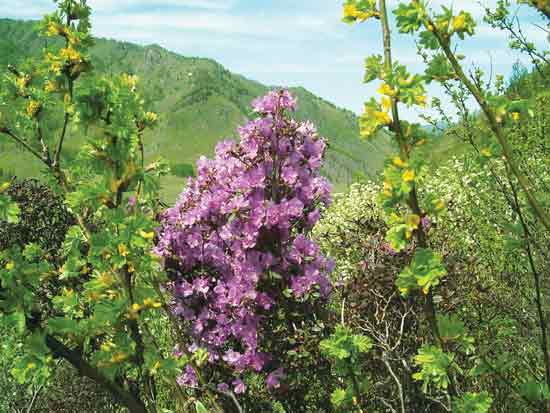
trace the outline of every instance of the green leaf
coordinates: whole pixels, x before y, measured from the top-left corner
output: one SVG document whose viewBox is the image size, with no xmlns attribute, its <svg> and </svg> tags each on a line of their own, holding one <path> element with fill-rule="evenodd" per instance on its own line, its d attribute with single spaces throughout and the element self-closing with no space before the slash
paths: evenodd
<svg viewBox="0 0 550 413">
<path fill-rule="evenodd" d="M 373 55 L 366 58 L 365 63 L 365 70 L 364 83 L 368 83 L 378 78 L 379 78 L 383 66 L 382 61 L 382 55 Z"/>
<path fill-rule="evenodd" d="M 208 413 L 208 411 L 202 402 L 198 401 L 195 402 L 195 407 L 196 413 Z"/>
<path fill-rule="evenodd" d="M 65 236 L 65 239 L 62 248 L 64 255 L 68 255 L 70 252 L 78 249 L 84 240 L 84 236 L 80 227 L 75 225 L 69 228 Z"/>
<path fill-rule="evenodd" d="M 66 318 L 57 317 L 49 320 L 47 326 L 50 332 L 58 334 L 77 333 L 78 331 L 78 322 L 72 319 Z"/>
<path fill-rule="evenodd" d="M 433 80 L 440 81 L 440 82 L 452 79 L 456 76 L 453 69 L 445 55 L 441 53 L 436 53 L 429 62 L 426 70 L 425 71 L 425 78 L 427 83 L 431 83 Z M 429 32 L 425 32 L 431 36 L 430 39 L 433 38 L 433 34 Z M 428 42 L 428 38 L 424 41 Z"/>
<path fill-rule="evenodd" d="M 548 398 L 548 390 L 545 389 L 546 385 L 543 383 L 535 381 L 530 381 L 523 383 L 520 387 L 520 393 L 526 398 L 532 401 L 540 401 Z"/>
<path fill-rule="evenodd" d="M 31 243 L 26 245 L 23 251 L 23 255 L 27 261 L 32 261 L 42 257 L 43 252 L 42 248 L 38 245 L 34 243 Z"/>
<path fill-rule="evenodd" d="M 463 395 L 460 399 L 453 400 L 453 412 L 458 413 L 487 413 L 491 406 L 493 401 L 487 392 L 482 392 L 480 393 L 467 393 Z"/>
<path fill-rule="evenodd" d="M 440 255 L 435 253 L 431 250 L 426 248 L 418 248 L 410 265 L 405 268 L 399 275 L 396 283 L 404 297 L 412 290 L 420 288 L 424 294 L 427 294 L 431 288 L 437 286 L 442 278 L 447 272 L 441 261 Z"/>
<path fill-rule="evenodd" d="M 19 222 L 20 209 L 17 203 L 12 201 L 7 195 L 0 194 L 0 221 L 6 221 L 9 223 L 14 224 Z"/>
<path fill-rule="evenodd" d="M 388 230 L 386 235 L 386 239 L 390 244 L 393 249 L 398 252 L 402 250 L 407 244 L 407 240 L 405 234 L 407 229 L 405 224 L 401 224 L 393 226 Z"/>
<path fill-rule="evenodd" d="M 335 390 L 334 390 L 332 394 L 331 395 L 331 402 L 334 406 L 339 407 L 345 402 L 346 397 L 346 393 L 344 389 L 339 388 Z"/>
<path fill-rule="evenodd" d="M 426 13 L 424 1 L 414 1 L 416 2 L 399 3 L 398 7 L 394 11 L 398 28 L 401 33 L 412 33 L 418 30 L 422 24 L 423 20 L 426 16 Z"/>
<path fill-rule="evenodd" d="M 438 314 L 437 319 L 441 339 L 446 342 L 453 342 L 459 345 L 466 354 L 471 354 L 475 350 L 474 343 L 474 338 L 468 335 L 468 333 L 464 324 L 456 315 L 448 315 Z"/>
<path fill-rule="evenodd" d="M 425 394 L 428 390 L 428 386 L 431 384 L 442 390 L 447 389 L 449 383 L 448 372 L 455 355 L 445 353 L 441 348 L 430 345 L 423 345 L 419 350 L 417 355 L 415 357 L 415 365 L 420 366 L 422 370 L 412 375 L 415 380 L 423 381 L 422 389 Z"/>
<path fill-rule="evenodd" d="M 199 367 L 205 364 L 208 359 L 208 351 L 204 348 L 199 348 L 193 355 L 192 359 L 196 362 Z"/>
<path fill-rule="evenodd" d="M 3 315 L 0 319 L 5 327 L 9 329 L 13 328 L 20 334 L 24 332 L 26 328 L 26 320 L 24 312 L 20 311 L 16 311 L 7 315 Z"/>
<path fill-rule="evenodd" d="M 353 343 L 355 346 L 358 352 L 362 353 L 366 353 L 367 352 L 372 348 L 372 344 L 371 340 L 367 337 L 363 335 L 354 335 L 353 338 Z"/>
</svg>

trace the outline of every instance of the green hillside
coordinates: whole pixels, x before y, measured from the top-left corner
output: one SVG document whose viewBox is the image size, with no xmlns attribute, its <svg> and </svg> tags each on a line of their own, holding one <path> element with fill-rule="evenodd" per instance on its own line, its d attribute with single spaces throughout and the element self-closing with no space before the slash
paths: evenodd
<svg viewBox="0 0 550 413">
<path fill-rule="evenodd" d="M 200 155 L 211 155 L 217 141 L 223 138 L 236 136 L 236 126 L 243 123 L 247 116 L 251 100 L 265 93 L 270 87 L 230 72 L 214 60 L 195 57 L 184 57 L 155 45 L 145 47 L 125 42 L 98 38 L 92 51 L 96 74 L 112 74 L 124 72 L 138 75 L 145 99 L 161 117 L 160 126 L 147 139 L 148 157 L 160 154 L 169 161 L 175 170 L 187 171 Z M 317 125 L 322 135 L 328 138 L 329 146 L 324 173 L 339 191 L 349 184 L 356 170 L 374 177 L 381 169 L 384 156 L 391 150 L 391 144 L 386 137 L 368 142 L 360 141 L 357 117 L 350 111 L 339 108 L 300 87 L 291 89 L 299 101 L 298 119 L 310 119 Z M 35 23 L 0 18 L 0 71 L 4 72 L 7 65 L 20 63 L 30 56 L 40 54 L 46 40 L 33 31 Z M 40 167 L 33 159 L 26 157 L 15 147 L 0 141 L 0 169 L 4 175 L 30 176 L 35 175 Z M 166 200 L 173 200 L 184 183 L 183 177 L 174 175 L 165 178 L 163 183 Z M 70 137 L 67 143 L 67 151 L 75 154 L 85 137 L 79 133 Z"/>
</svg>

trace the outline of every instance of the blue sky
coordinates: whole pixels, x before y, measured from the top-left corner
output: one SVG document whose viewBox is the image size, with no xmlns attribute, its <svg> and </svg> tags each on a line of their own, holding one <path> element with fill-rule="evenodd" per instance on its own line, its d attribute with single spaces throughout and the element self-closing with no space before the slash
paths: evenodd
<svg viewBox="0 0 550 413">
<path fill-rule="evenodd" d="M 323 0 L 88 0 L 94 11 L 94 31 L 96 35 L 144 44 L 156 43 L 170 50 L 189 56 L 209 57 L 218 61 L 232 71 L 269 85 L 302 86 L 337 105 L 361 113 L 363 101 L 375 95 L 377 84 L 362 85 L 364 57 L 373 53 L 381 53 L 381 36 L 378 22 L 372 21 L 365 24 L 349 26 L 341 22 L 341 1 Z M 461 44 L 461 51 L 468 55 L 467 66 L 478 65 L 487 70 L 492 66 L 493 72 L 509 75 L 512 65 L 521 57 L 507 49 L 507 36 L 501 32 L 490 29 L 482 23 L 483 4 L 494 5 L 497 0 L 454 0 L 454 7 L 469 10 L 480 24 L 479 33 L 474 39 Z M 25 18 L 38 18 L 44 13 L 54 9 L 51 0 L 0 0 L 0 17 Z M 412 38 L 394 33 L 395 57 L 414 72 L 422 70 Z M 545 33 L 532 24 L 538 20 L 533 13 L 520 12 L 524 29 L 538 45 L 548 44 Z M 404 117 L 415 120 L 419 113 L 409 110 Z M 432 5 L 449 4 L 447 0 L 432 0 Z M 430 94 L 438 94 L 437 88 L 431 87 Z M 389 5 L 395 5 L 398 0 L 389 0 Z"/>
</svg>

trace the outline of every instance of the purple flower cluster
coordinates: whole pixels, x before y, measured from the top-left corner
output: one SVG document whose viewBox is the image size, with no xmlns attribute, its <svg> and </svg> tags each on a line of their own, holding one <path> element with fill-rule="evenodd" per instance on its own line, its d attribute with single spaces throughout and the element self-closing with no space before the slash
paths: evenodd
<svg viewBox="0 0 550 413">
<path fill-rule="evenodd" d="M 296 109 L 296 101 L 286 90 L 272 92 L 252 103 L 253 108 L 259 116 L 239 129 L 240 142 L 224 141 L 217 145 L 215 158 L 211 160 L 202 157 L 197 163 L 197 178 L 191 178 L 175 206 L 164 213 L 156 253 L 166 258 L 178 273 L 172 287 L 174 311 L 187 326 L 192 342 L 184 344 L 192 351 L 200 347 L 208 349 L 210 364 L 222 364 L 238 376 L 247 369 L 259 372 L 273 365 L 271 356 L 261 349 L 263 321 L 275 313 L 280 302 L 290 296 L 299 301 L 327 298 L 331 288 L 327 275 L 334 265 L 322 255 L 317 244 L 307 237 L 307 233 L 319 219 L 319 207 L 330 203 L 330 186 L 319 172 L 326 145 L 310 122 L 295 122 L 286 115 L 287 111 Z M 277 388 L 285 375 L 280 367 L 268 374 L 268 388 Z M 189 368 L 179 382 L 188 385 L 196 384 L 195 376 Z M 235 393 L 245 392 L 245 384 L 239 379 L 232 381 Z"/>
</svg>

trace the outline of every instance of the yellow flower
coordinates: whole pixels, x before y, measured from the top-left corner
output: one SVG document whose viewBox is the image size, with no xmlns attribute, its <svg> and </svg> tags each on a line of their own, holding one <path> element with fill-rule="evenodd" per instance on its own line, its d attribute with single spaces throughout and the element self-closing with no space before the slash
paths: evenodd
<svg viewBox="0 0 550 413">
<path fill-rule="evenodd" d="M 107 293 L 106 295 L 108 299 L 113 300 L 119 296 L 119 293 L 117 291 L 113 290 L 107 290 L 106 293 Z"/>
<path fill-rule="evenodd" d="M 88 295 L 88 299 L 93 302 L 99 301 L 101 298 L 101 294 L 95 291 L 90 291 L 86 294 Z"/>
<path fill-rule="evenodd" d="M 99 284 L 105 287 L 111 286 L 114 282 L 114 278 L 112 274 L 107 272 L 103 272 L 98 278 L 98 282 L 101 283 Z"/>
<path fill-rule="evenodd" d="M 155 375 L 158 370 L 161 366 L 161 365 L 160 361 L 156 361 L 155 363 L 150 370 L 151 374 L 154 375 Z"/>
<path fill-rule="evenodd" d="M 456 31 L 460 31 L 464 29 L 466 24 L 466 15 L 462 13 L 453 19 L 452 25 L 453 31 L 458 32 Z"/>
<path fill-rule="evenodd" d="M 9 261 L 5 266 L 5 268 L 9 271 L 10 271 L 15 267 L 15 263 L 13 261 Z"/>
<path fill-rule="evenodd" d="M 47 81 L 46 82 L 44 88 L 45 91 L 49 93 L 57 91 L 57 84 L 54 82 L 50 80 L 49 80 Z"/>
<path fill-rule="evenodd" d="M 151 122 L 152 123 L 156 122 L 158 119 L 158 115 L 156 113 L 152 112 L 147 112 L 145 116 L 147 121 Z"/>
<path fill-rule="evenodd" d="M 120 363 L 125 360 L 126 360 L 128 356 L 124 353 L 122 352 L 118 352 L 114 354 L 113 355 L 111 358 L 111 362 L 116 363 Z"/>
<path fill-rule="evenodd" d="M 71 62 L 79 62 L 81 61 L 81 57 L 80 53 L 73 48 L 69 46 L 70 47 L 62 48 L 60 51 L 60 57 Z"/>
<path fill-rule="evenodd" d="M 31 362 L 27 364 L 27 369 L 34 369 L 36 366 L 36 364 L 32 362 Z"/>
<path fill-rule="evenodd" d="M 403 78 L 399 78 L 398 83 L 402 86 L 411 86 L 415 79 L 415 77 L 411 75 L 409 77 L 405 79 Z"/>
<path fill-rule="evenodd" d="M 399 156 L 397 156 L 393 158 L 393 164 L 398 167 L 403 168 L 407 166 L 407 163 L 402 160 Z"/>
<path fill-rule="evenodd" d="M 128 263 L 128 271 L 129 273 L 133 273 L 135 272 L 135 268 L 133 264 L 132 263 Z"/>
<path fill-rule="evenodd" d="M 157 302 L 150 298 L 145 298 L 143 301 L 143 303 L 144 307 L 151 308 L 159 308 L 161 307 L 161 303 L 159 302 Z"/>
<path fill-rule="evenodd" d="M 122 243 L 118 245 L 118 251 L 121 256 L 126 257 L 128 255 L 128 251 L 126 246 Z"/>
<path fill-rule="evenodd" d="M 384 95 L 383 95 L 381 99 L 381 105 L 382 109 L 386 112 L 389 112 L 391 108 L 392 102 L 390 98 Z"/>
<path fill-rule="evenodd" d="M 345 4 L 344 7 L 344 19 L 349 19 L 356 20 L 365 21 L 374 16 L 379 16 L 379 12 L 374 10 L 372 11 L 360 11 L 355 4 Z"/>
<path fill-rule="evenodd" d="M 391 86 L 386 83 L 382 83 L 379 88 L 378 91 L 380 94 L 391 97 L 395 97 L 396 96 L 396 92 Z"/>
<path fill-rule="evenodd" d="M 409 169 L 407 169 L 402 175 L 403 180 L 406 182 L 410 182 L 414 180 L 415 178 L 415 173 L 413 170 Z"/>
<path fill-rule="evenodd" d="M 393 188 L 391 184 L 386 181 L 384 181 L 383 186 L 383 194 L 387 197 L 391 197 L 392 195 L 392 190 Z"/>
<path fill-rule="evenodd" d="M 56 36 L 59 34 L 60 34 L 60 27 L 58 23 L 54 21 L 49 21 L 48 24 L 46 34 L 51 37 Z"/>
<path fill-rule="evenodd" d="M 416 103 L 420 106 L 426 106 L 427 102 L 427 97 L 424 95 L 418 95 L 420 96 L 416 96 L 415 99 Z"/>
<path fill-rule="evenodd" d="M 138 76 L 134 75 L 123 74 L 122 76 L 122 80 L 124 84 L 128 85 L 131 91 L 135 91 L 136 87 L 137 84 L 139 79 Z"/>
<path fill-rule="evenodd" d="M 63 65 L 58 61 L 54 61 L 50 66 L 50 70 L 53 72 L 58 75 L 61 74 L 61 69 L 62 71 Z"/>
<path fill-rule="evenodd" d="M 4 192 L 5 190 L 9 188 L 10 184 L 10 182 L 6 182 L 0 185 L 0 194 Z"/>
<path fill-rule="evenodd" d="M 491 152 L 489 148 L 484 148 L 480 150 L 481 155 L 486 156 L 484 157 L 489 157 L 491 156 Z"/>
<path fill-rule="evenodd" d="M 142 230 L 140 230 L 139 233 L 140 236 L 146 239 L 150 239 L 154 238 L 155 234 L 153 231 L 149 232 L 146 232 Z"/>
<path fill-rule="evenodd" d="M 134 320 L 138 318 L 139 312 L 142 308 L 142 306 L 136 303 L 133 303 L 131 307 L 129 312 L 128 317 L 129 318 Z"/>
<path fill-rule="evenodd" d="M 373 114 L 376 121 L 380 124 L 386 125 L 391 123 L 393 121 L 387 112 L 375 111 Z"/>
<path fill-rule="evenodd" d="M 27 105 L 27 113 L 29 117 L 34 117 L 39 111 L 41 107 L 41 103 L 37 101 L 33 100 L 30 100 Z"/>
<path fill-rule="evenodd" d="M 435 204 L 435 209 L 438 211 L 443 210 L 445 207 L 444 201 L 440 200 Z"/>
<path fill-rule="evenodd" d="M 117 347 L 117 345 L 113 342 L 109 340 L 108 340 L 103 343 L 100 345 L 102 351 L 108 352 Z"/>
<path fill-rule="evenodd" d="M 120 179 L 115 179 L 111 181 L 109 185 L 109 188 L 112 193 L 116 193 L 122 184 L 124 182 Z"/>
<path fill-rule="evenodd" d="M 80 43 L 80 39 L 70 30 L 67 30 L 66 28 L 65 32 L 68 40 L 71 45 L 77 45 Z"/>
<path fill-rule="evenodd" d="M 30 80 L 30 76 L 26 75 L 22 75 L 24 76 L 17 77 L 15 83 L 16 81 L 16 85 L 20 90 L 24 90 L 27 85 L 29 84 Z"/>
<path fill-rule="evenodd" d="M 520 113 L 518 112 L 511 112 L 511 116 L 514 121 L 517 122 L 520 120 Z"/>
<path fill-rule="evenodd" d="M 406 223 L 408 227 L 413 229 L 417 229 L 420 223 L 420 217 L 416 214 L 409 214 L 406 219 Z"/>
<path fill-rule="evenodd" d="M 345 5 L 344 6 L 344 18 L 352 18 L 356 19 L 358 16 L 360 12 L 358 10 L 355 4 L 347 4 Z"/>
<path fill-rule="evenodd" d="M 431 32 L 435 31 L 434 30 L 434 26 L 432 24 L 428 24 L 427 26 L 427 30 Z"/>
<path fill-rule="evenodd" d="M 374 102 L 365 103 L 364 109 L 364 113 L 360 116 L 360 135 L 365 138 L 369 138 L 378 130 L 380 126 L 382 126 L 390 124 L 392 120 L 388 113 L 383 111 L 380 111 L 378 105 Z"/>
</svg>

